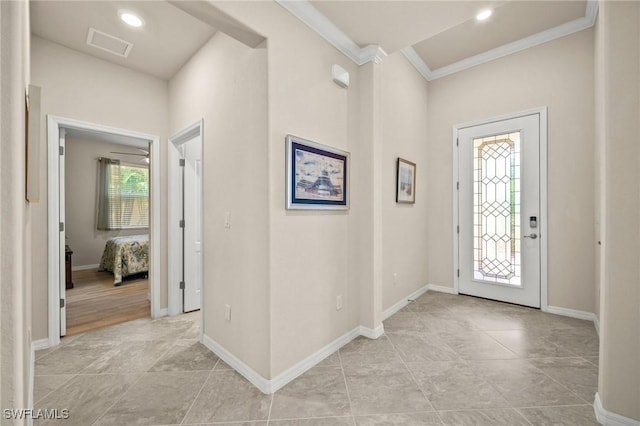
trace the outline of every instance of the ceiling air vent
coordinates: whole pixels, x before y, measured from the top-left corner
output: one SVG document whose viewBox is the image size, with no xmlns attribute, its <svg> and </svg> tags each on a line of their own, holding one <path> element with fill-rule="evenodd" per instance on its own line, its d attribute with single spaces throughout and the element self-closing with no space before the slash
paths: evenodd
<svg viewBox="0 0 640 426">
<path fill-rule="evenodd" d="M 105 51 L 124 58 L 128 57 L 133 47 L 133 44 L 111 35 L 105 33 L 90 27 L 89 30 L 87 40 L 88 45 Z"/>
</svg>

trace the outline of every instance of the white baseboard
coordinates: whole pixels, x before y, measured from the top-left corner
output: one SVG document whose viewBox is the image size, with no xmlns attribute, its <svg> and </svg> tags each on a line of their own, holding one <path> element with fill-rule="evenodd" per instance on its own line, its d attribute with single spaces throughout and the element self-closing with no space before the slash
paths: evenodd
<svg viewBox="0 0 640 426">
<path fill-rule="evenodd" d="M 360 335 L 370 338 L 376 338 L 384 334 L 384 329 L 382 323 L 374 329 L 359 326 L 341 336 L 314 353 L 278 375 L 272 379 L 265 378 L 215 341 L 206 335 L 202 335 L 202 343 L 209 349 L 261 391 L 266 394 L 274 393 L 313 367 L 345 345 Z"/>
<path fill-rule="evenodd" d="M 361 334 L 360 332 L 363 327 L 357 327 L 327 345 L 321 349 L 295 365 L 281 373 L 270 381 L 271 394 L 275 392 L 319 363 L 342 347 L 350 342 Z"/>
<path fill-rule="evenodd" d="M 579 319 L 592 321 L 593 322 L 596 317 L 594 313 L 566 308 L 553 306 L 549 305 L 546 309 L 546 312 L 550 313 L 569 317 Z"/>
<path fill-rule="evenodd" d="M 366 337 L 370 339 L 376 339 L 380 337 L 384 334 L 384 328 L 383 324 L 379 324 L 378 326 L 372 329 L 368 327 L 360 326 L 353 330 L 351 333 L 355 332 L 360 335 Z"/>
<path fill-rule="evenodd" d="M 425 285 L 417 290 L 406 297 L 402 299 L 387 309 L 383 313 L 383 320 L 387 319 L 408 305 L 411 301 L 416 299 L 426 292 L 429 286 Z"/>
<path fill-rule="evenodd" d="M 602 404 L 598 393 L 596 393 L 594 403 L 594 409 L 597 420 L 602 424 L 608 426 L 640 426 L 640 421 L 625 417 L 621 415 L 607 411 Z"/>
<path fill-rule="evenodd" d="M 238 358 L 215 341 L 205 334 L 202 339 L 202 344 L 212 351 L 221 359 L 261 391 L 266 394 L 272 393 L 271 386 L 271 381 L 262 376 Z"/>
<path fill-rule="evenodd" d="M 100 265 L 98 264 L 93 264 L 89 265 L 80 265 L 74 266 L 72 267 L 72 271 L 80 271 L 92 269 L 98 269 Z"/>
<path fill-rule="evenodd" d="M 427 286 L 429 291 L 434 291 L 444 293 L 457 295 L 458 291 L 452 287 L 443 286 L 434 284 L 428 284 Z"/>
<path fill-rule="evenodd" d="M 598 316 L 594 314 L 594 320 L 593 318 L 594 326 L 599 337 L 600 335 L 600 324 Z"/>
<path fill-rule="evenodd" d="M 34 351 L 34 352 L 40 350 L 45 349 L 50 347 L 50 343 L 48 338 L 43 338 L 45 339 L 40 339 L 32 342 L 32 347 Z"/>
<path fill-rule="evenodd" d="M 569 317 L 578 319 L 587 320 L 593 322 L 597 333 L 599 336 L 599 320 L 595 313 L 588 312 L 584 311 L 567 308 L 553 306 L 549 305 L 544 311 L 550 313 Z"/>
<path fill-rule="evenodd" d="M 30 355 L 29 375 L 28 380 L 27 409 L 33 409 L 34 405 L 35 374 L 35 345 L 33 341 L 31 341 L 31 330 L 29 328 L 27 332 L 27 337 L 31 342 Z M 33 420 L 30 415 L 27 420 L 27 426 L 31 426 L 33 424 Z M 45 339 L 47 342 L 48 344 L 48 339 Z"/>
<path fill-rule="evenodd" d="M 454 288 L 432 284 L 427 284 L 399 301 L 383 312 L 383 320 L 387 319 L 402 309 L 406 306 L 412 301 L 418 298 L 428 291 L 433 291 L 451 294 L 458 294 Z"/>
</svg>

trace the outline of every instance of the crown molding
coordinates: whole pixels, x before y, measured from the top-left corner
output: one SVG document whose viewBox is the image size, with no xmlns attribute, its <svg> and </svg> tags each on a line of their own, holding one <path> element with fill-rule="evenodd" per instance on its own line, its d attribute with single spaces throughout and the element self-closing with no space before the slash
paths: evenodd
<svg viewBox="0 0 640 426">
<path fill-rule="evenodd" d="M 499 58 L 566 36 L 593 26 L 597 17 L 598 9 L 598 0 L 588 0 L 584 17 L 578 19 L 499 47 L 434 70 L 430 69 L 411 45 L 400 51 L 426 80 L 430 81 L 456 73 Z M 304 23 L 355 63 L 360 66 L 370 62 L 378 64 L 388 55 L 380 46 L 374 44 L 361 48 L 307 0 L 274 0 L 281 6 Z"/>
<path fill-rule="evenodd" d="M 408 60 L 427 81 L 432 81 L 432 72 L 426 64 L 421 58 L 412 46 L 401 49 L 401 52 Z"/>
<path fill-rule="evenodd" d="M 360 50 L 360 55 L 358 65 L 362 65 L 371 62 L 378 64 L 388 55 L 383 49 L 383 48 L 377 45 L 368 45 Z"/>
<path fill-rule="evenodd" d="M 434 70 L 430 70 L 429 68 L 411 46 L 401 50 L 404 55 L 424 77 L 428 81 L 430 81 L 456 73 L 490 61 L 504 57 L 553 40 L 563 37 L 588 28 L 592 27 L 595 23 L 598 11 L 598 0 L 588 0 L 584 17 L 566 23 L 547 30 L 499 47 Z"/>
<path fill-rule="evenodd" d="M 328 42 L 359 66 L 369 62 L 380 63 L 387 54 L 380 46 L 375 45 L 371 45 L 361 48 L 325 16 L 321 13 L 307 0 L 276 0 L 277 3 L 317 33 Z"/>
</svg>

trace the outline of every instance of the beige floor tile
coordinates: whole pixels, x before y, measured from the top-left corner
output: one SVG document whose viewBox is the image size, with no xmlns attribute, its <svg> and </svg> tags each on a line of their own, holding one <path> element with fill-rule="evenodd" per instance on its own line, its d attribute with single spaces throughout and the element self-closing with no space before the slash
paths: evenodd
<svg viewBox="0 0 640 426">
<path fill-rule="evenodd" d="M 318 364 L 317 363 L 317 367 L 336 366 L 340 366 L 341 362 L 340 357 L 338 351 L 337 351 L 330 355 Z"/>
<path fill-rule="evenodd" d="M 387 333 L 388 337 L 403 360 L 407 362 L 441 361 L 456 360 L 460 358 L 458 354 L 441 339 L 437 335 L 421 333 L 406 333 L 402 334 L 392 333 Z"/>
<path fill-rule="evenodd" d="M 481 408 L 496 408 L 509 407 L 509 403 L 488 380 L 479 373 L 477 368 L 465 361 L 451 361 L 447 362 L 433 362 L 413 364 L 407 364 L 424 394 L 433 405 L 436 410 L 447 410 Z"/>
<path fill-rule="evenodd" d="M 434 409 L 417 386 L 409 372 L 403 364 L 378 364 L 365 366 L 345 366 L 344 369 L 353 415 L 400 413 L 422 411 L 430 411 Z"/>
<path fill-rule="evenodd" d="M 119 343 L 113 348 L 87 367 L 82 373 L 86 374 L 109 373 L 125 373 L 146 372 L 171 346 L 171 342 L 167 341 L 124 341 Z"/>
<path fill-rule="evenodd" d="M 533 365 L 544 372 L 547 375 L 572 391 L 589 404 L 593 403 L 598 386 L 598 368 L 588 361 L 581 358 L 549 358 L 547 359 L 535 359 L 528 361 Z"/>
<path fill-rule="evenodd" d="M 355 417 L 356 425 L 359 426 L 399 426 L 403 425 L 410 426 L 436 426 L 443 425 L 437 413 L 433 412 L 421 412 L 419 413 L 393 414 L 386 414 L 366 416 L 359 416 Z"/>
<path fill-rule="evenodd" d="M 567 357 L 572 356 L 572 353 L 552 343 L 536 333 L 529 330 L 504 330 L 500 331 L 485 331 L 488 335 L 513 352 L 521 358 L 563 357 Z"/>
<path fill-rule="evenodd" d="M 41 399 L 49 394 L 59 388 L 73 377 L 73 375 L 54 375 L 50 376 L 34 376 L 34 394 L 33 401 L 37 404 Z"/>
<path fill-rule="evenodd" d="M 597 426 L 600 424 L 595 417 L 593 406 L 589 405 L 583 405 L 579 406 L 546 407 L 538 408 L 524 408 L 519 410 L 529 421 L 534 426 Z"/>
<path fill-rule="evenodd" d="M 202 423 L 221 422 L 267 420 L 272 396 L 263 394 L 254 386 L 233 370 L 214 370 L 205 384 L 185 419 L 185 423 Z"/>
<path fill-rule="evenodd" d="M 370 339 L 362 336 L 358 337 L 343 347 L 339 351 L 343 366 L 382 364 L 394 362 L 401 362 L 399 355 L 387 337 L 383 335 L 377 339 Z"/>
<path fill-rule="evenodd" d="M 447 411 L 438 412 L 445 426 L 530 426 L 529 422 L 519 413 L 513 409 L 492 409 L 488 410 Z"/>
<path fill-rule="evenodd" d="M 80 372 L 107 353 L 117 345 L 117 342 L 109 341 L 83 341 L 77 340 L 64 346 L 35 361 L 35 375 L 76 374 Z"/>
<path fill-rule="evenodd" d="M 36 409 L 46 408 L 51 409 L 69 409 L 69 418 L 63 421 L 65 426 L 77 425 L 82 426 L 90 425 L 94 422 L 125 394 L 128 389 L 138 380 L 139 375 L 117 375 L 104 374 L 100 375 L 78 375 L 34 405 Z M 36 420 L 33 424 L 38 425 L 60 424 L 61 420 L 46 420 L 40 421 Z"/>
<path fill-rule="evenodd" d="M 314 418 L 303 419 L 281 420 L 273 420 L 269 421 L 269 426 L 352 426 L 354 425 L 352 416 L 346 417 L 336 417 Z"/>
<path fill-rule="evenodd" d="M 512 359 L 517 358 L 517 355 L 497 342 L 484 332 L 480 331 L 472 331 L 468 332 L 463 332 L 441 336 L 442 340 L 454 350 L 461 358 L 470 360 L 487 359 Z"/>
<path fill-rule="evenodd" d="M 508 400 L 512 407 L 526 407 L 560 405 L 572 405 L 584 403 L 566 387 L 561 385 L 525 360 L 486 361 L 478 361 L 474 363 L 480 375 L 484 375 L 495 388 Z"/>
<path fill-rule="evenodd" d="M 216 355 L 203 345 L 197 341 L 193 340 L 178 340 L 173 345 L 148 371 L 192 371 L 213 370 L 219 359 Z"/>
<path fill-rule="evenodd" d="M 341 416 L 351 414 L 349 400 L 341 367 L 317 367 L 308 371 L 285 386 L 274 395 L 271 410 L 271 419 Z"/>
<path fill-rule="evenodd" d="M 122 425 L 179 424 L 187 413 L 193 401 L 205 382 L 207 375 L 200 372 L 155 372 L 153 373 L 144 373 L 140 378 L 105 415 L 100 418 L 96 425 Z"/>
</svg>

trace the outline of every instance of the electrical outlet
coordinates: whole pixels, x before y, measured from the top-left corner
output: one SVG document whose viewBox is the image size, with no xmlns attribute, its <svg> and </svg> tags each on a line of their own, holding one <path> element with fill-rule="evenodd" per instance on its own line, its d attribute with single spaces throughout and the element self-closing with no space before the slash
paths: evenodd
<svg viewBox="0 0 640 426">
<path fill-rule="evenodd" d="M 229 304 L 225 304 L 225 317 L 226 321 L 231 321 L 231 309 Z"/>
<path fill-rule="evenodd" d="M 343 305 L 342 295 L 338 295 L 336 298 L 336 310 L 341 310 Z"/>
</svg>

